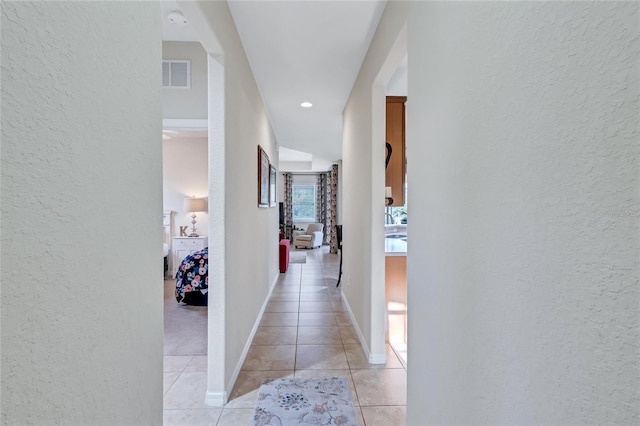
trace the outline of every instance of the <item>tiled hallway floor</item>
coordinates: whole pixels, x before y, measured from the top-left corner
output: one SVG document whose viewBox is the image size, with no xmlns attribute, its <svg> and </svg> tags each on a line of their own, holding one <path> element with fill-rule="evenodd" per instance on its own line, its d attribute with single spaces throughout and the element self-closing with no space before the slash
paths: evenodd
<svg viewBox="0 0 640 426">
<path fill-rule="evenodd" d="M 229 425 L 236 426 L 252 424 L 254 408 L 260 384 L 264 378 L 344 376 L 350 381 L 354 405 L 361 425 L 372 426 L 376 425 L 393 426 L 405 425 L 406 383 L 406 371 L 391 347 L 387 345 L 387 365 L 370 365 L 359 344 L 356 332 L 341 298 L 340 290 L 336 288 L 339 257 L 328 253 L 328 246 L 308 251 L 306 264 L 291 264 L 287 272 L 280 275 L 228 403 L 224 408 L 208 408 L 203 405 L 206 388 L 206 356 L 165 356 L 164 413 L 164 425 Z"/>
</svg>

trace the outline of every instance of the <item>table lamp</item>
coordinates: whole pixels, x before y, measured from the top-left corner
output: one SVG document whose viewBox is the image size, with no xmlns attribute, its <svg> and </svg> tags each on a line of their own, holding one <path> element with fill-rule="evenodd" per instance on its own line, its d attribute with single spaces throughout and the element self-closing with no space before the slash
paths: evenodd
<svg viewBox="0 0 640 426">
<path fill-rule="evenodd" d="M 192 212 L 192 229 L 189 237 L 198 237 L 196 226 L 196 212 L 204 212 L 208 210 L 207 197 L 201 198 L 196 198 L 194 195 L 193 197 L 184 199 L 184 210 L 188 212 Z"/>
</svg>

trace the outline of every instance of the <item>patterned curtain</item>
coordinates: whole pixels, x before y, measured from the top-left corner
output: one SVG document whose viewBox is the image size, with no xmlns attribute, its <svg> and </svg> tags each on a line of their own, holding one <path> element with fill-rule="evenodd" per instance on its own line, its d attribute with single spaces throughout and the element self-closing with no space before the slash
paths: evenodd
<svg viewBox="0 0 640 426">
<path fill-rule="evenodd" d="M 284 179 L 284 210 L 285 238 L 291 240 L 293 236 L 292 233 L 293 226 L 292 213 L 292 192 L 293 178 L 291 173 L 283 173 Z"/>
<path fill-rule="evenodd" d="M 337 254 L 338 250 L 336 224 L 337 226 L 337 196 L 338 174 L 338 165 L 334 164 L 330 173 L 329 174 L 329 180 L 327 186 L 328 190 L 327 205 L 327 213 L 328 223 L 330 228 L 329 237 L 330 253 Z"/>
<path fill-rule="evenodd" d="M 317 175 L 316 188 L 316 222 L 324 225 L 324 237 L 323 244 L 326 244 L 328 242 L 328 238 L 329 230 L 327 220 L 327 212 L 326 208 L 327 202 L 327 173 L 321 173 Z"/>
</svg>

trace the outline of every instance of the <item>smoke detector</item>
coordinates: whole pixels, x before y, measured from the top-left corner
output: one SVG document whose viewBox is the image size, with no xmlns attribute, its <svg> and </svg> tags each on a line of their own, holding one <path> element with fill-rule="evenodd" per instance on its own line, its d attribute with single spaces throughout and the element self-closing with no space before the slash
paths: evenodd
<svg viewBox="0 0 640 426">
<path fill-rule="evenodd" d="M 187 19 L 186 19 L 181 11 L 176 10 L 169 13 L 167 17 L 170 23 L 177 25 L 186 25 L 187 23 Z"/>
</svg>

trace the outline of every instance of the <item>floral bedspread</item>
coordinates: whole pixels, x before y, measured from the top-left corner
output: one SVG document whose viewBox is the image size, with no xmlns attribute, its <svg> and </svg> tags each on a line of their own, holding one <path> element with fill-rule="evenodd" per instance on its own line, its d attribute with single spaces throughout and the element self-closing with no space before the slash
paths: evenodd
<svg viewBox="0 0 640 426">
<path fill-rule="evenodd" d="M 206 304 L 206 296 L 208 292 L 208 247 L 185 257 L 178 268 L 176 276 L 176 288 L 175 295 L 178 302 L 197 304 Z"/>
</svg>

